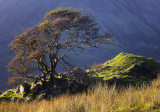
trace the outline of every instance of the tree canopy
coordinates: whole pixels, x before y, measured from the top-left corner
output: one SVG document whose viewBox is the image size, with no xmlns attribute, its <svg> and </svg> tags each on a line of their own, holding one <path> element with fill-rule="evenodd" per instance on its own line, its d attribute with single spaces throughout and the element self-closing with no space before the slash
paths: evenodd
<svg viewBox="0 0 160 112">
<path fill-rule="evenodd" d="M 40 80 L 44 83 L 46 82 L 46 77 L 49 76 L 52 78 L 57 77 L 58 73 L 56 71 L 57 64 L 61 64 L 63 67 L 67 69 L 72 67 L 72 64 L 67 61 L 64 52 L 72 51 L 77 54 L 78 53 L 80 53 L 86 49 L 92 47 L 99 47 L 100 45 L 112 43 L 111 38 L 113 35 L 109 33 L 101 34 L 99 33 L 100 29 L 97 25 L 96 21 L 92 15 L 83 13 L 82 11 L 69 8 L 63 8 L 65 9 L 60 8 L 60 9 L 53 10 L 47 13 L 44 17 L 41 23 L 38 24 L 31 28 L 26 30 L 19 35 L 15 37 L 15 40 L 8 46 L 11 47 L 13 51 L 14 50 L 16 55 L 15 56 L 10 62 L 8 66 L 8 71 L 13 72 L 16 78 L 18 76 L 22 77 L 27 80 L 27 79 Z M 39 70 L 42 74 L 40 75 L 35 75 L 34 72 L 35 71 Z"/>
</svg>

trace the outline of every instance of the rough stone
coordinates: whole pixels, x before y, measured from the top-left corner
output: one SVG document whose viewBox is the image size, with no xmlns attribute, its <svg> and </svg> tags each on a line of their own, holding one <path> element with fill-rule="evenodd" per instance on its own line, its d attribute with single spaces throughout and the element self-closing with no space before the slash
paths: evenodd
<svg viewBox="0 0 160 112">
<path fill-rule="evenodd" d="M 18 93 L 20 93 L 20 86 L 18 86 L 15 90 L 16 95 Z"/>
<path fill-rule="evenodd" d="M 29 93 L 30 91 L 30 85 L 26 83 L 22 84 L 16 88 L 15 92 L 18 93 L 22 93 L 20 94 L 25 93 Z"/>
<path fill-rule="evenodd" d="M 30 94 L 30 85 L 26 83 L 20 85 L 15 89 L 15 93 L 21 93 L 22 95 L 22 97 L 26 97 L 28 94 L 29 92 Z"/>
<path fill-rule="evenodd" d="M 40 84 L 36 84 L 34 82 L 31 86 L 30 91 L 31 94 L 34 94 L 39 92 L 40 90 L 41 92 L 42 86 Z"/>
<path fill-rule="evenodd" d="M 3 93 L 3 96 L 8 96 L 9 95 L 8 91 L 7 91 Z"/>
<path fill-rule="evenodd" d="M 21 94 L 25 92 L 24 90 L 25 90 L 23 85 L 20 85 L 19 88 L 19 93 L 21 93 Z"/>
</svg>

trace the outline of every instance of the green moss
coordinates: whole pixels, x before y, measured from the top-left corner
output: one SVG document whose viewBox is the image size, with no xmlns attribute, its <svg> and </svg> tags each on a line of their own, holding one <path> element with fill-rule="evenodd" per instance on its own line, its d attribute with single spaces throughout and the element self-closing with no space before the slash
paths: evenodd
<svg viewBox="0 0 160 112">
<path fill-rule="evenodd" d="M 10 89 L 0 95 L 0 97 L 2 97 L 11 98 L 14 93 L 14 89 Z"/>
<path fill-rule="evenodd" d="M 149 58 L 147 59 L 141 56 L 137 56 L 132 54 L 123 53 L 123 52 L 121 53 L 111 60 L 108 61 L 102 64 L 92 67 L 91 71 L 92 70 L 94 71 L 96 75 L 94 76 L 99 77 L 106 81 L 115 77 L 123 82 L 134 82 L 132 83 L 139 82 L 144 82 L 149 81 L 156 77 L 156 73 L 160 70 L 160 63 L 153 60 L 154 59 Z M 86 70 L 89 71 L 91 70 Z"/>
<path fill-rule="evenodd" d="M 27 97 L 22 97 L 22 94 L 20 93 L 15 93 L 15 90 L 14 89 L 10 89 L 8 90 L 2 94 L 1 93 L 0 98 L 6 99 L 7 100 L 16 99 L 20 101 L 25 100 L 26 100 Z"/>
</svg>

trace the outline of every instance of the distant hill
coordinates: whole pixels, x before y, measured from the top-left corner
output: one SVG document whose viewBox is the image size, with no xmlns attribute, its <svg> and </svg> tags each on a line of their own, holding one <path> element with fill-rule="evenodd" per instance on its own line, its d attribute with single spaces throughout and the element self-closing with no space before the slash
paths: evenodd
<svg viewBox="0 0 160 112">
<path fill-rule="evenodd" d="M 39 22 L 46 12 L 55 9 L 59 7 L 70 7 L 79 9 L 83 9 L 83 10 L 93 14 L 103 31 L 108 31 L 116 34 L 115 40 L 120 44 L 112 46 L 108 46 L 107 49 L 100 50 L 98 49 L 92 49 L 79 56 L 73 56 L 71 53 L 72 59 L 71 57 L 73 63 L 80 66 L 89 65 L 96 63 L 101 63 L 107 60 L 112 58 L 119 53 L 123 51 L 136 54 L 145 56 L 146 57 L 150 57 L 155 59 L 160 60 L 159 53 L 160 55 L 160 48 L 159 44 L 160 40 L 160 14 L 159 16 L 160 8 L 159 6 L 160 2 L 159 0 L 99 0 L 41 0 L 0 0 L 0 79 L 1 85 L 0 83 L 0 88 L 3 89 L 7 88 L 7 80 L 11 73 L 8 73 L 5 67 L 9 62 L 14 55 L 14 54 L 8 47 L 9 43 L 14 39 L 14 36 L 19 34 L 25 29 L 33 26 Z"/>
</svg>

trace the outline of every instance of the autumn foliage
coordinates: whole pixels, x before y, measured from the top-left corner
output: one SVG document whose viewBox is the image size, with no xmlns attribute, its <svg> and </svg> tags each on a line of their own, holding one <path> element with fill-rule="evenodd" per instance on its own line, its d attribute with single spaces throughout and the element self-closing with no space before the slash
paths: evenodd
<svg viewBox="0 0 160 112">
<path fill-rule="evenodd" d="M 56 72 L 56 68 L 59 63 L 63 68 L 67 70 L 71 70 L 73 66 L 72 65 L 72 64 L 67 61 L 65 53 L 66 52 L 72 51 L 77 54 L 80 53 L 86 49 L 92 47 L 99 47 L 100 45 L 113 43 L 110 39 L 110 38 L 114 36 L 108 33 L 102 34 L 99 33 L 99 27 L 98 27 L 96 22 L 92 15 L 88 14 L 85 14 L 81 11 L 73 9 L 67 8 L 63 9 L 57 9 L 47 13 L 44 17 L 41 23 L 38 24 L 31 28 L 26 30 L 19 35 L 15 37 L 15 40 L 8 46 L 11 47 L 13 51 L 14 50 L 16 55 L 15 56 L 10 62 L 8 66 L 8 71 L 12 72 L 16 77 L 21 77 L 25 80 L 31 79 L 32 80 L 37 81 L 41 81 L 44 85 L 46 81 L 46 77 L 53 79 L 58 76 L 58 73 Z M 41 72 L 43 74 L 39 75 L 36 75 L 37 71 Z"/>
</svg>

